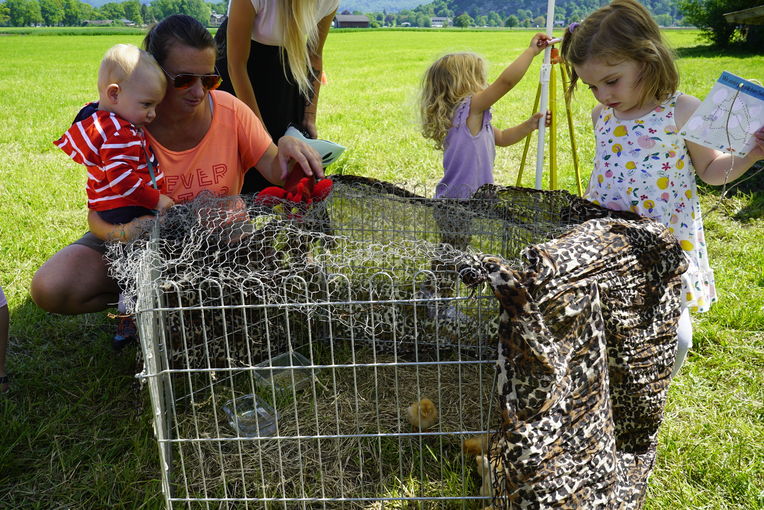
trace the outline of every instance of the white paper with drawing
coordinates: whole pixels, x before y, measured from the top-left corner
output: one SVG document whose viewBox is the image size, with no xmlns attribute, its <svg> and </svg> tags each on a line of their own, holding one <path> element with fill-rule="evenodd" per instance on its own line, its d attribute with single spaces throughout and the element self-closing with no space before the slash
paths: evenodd
<svg viewBox="0 0 764 510">
<path fill-rule="evenodd" d="M 764 87 L 744 79 L 724 71 L 702 103 L 684 125 L 680 135 L 686 139 L 701 145 L 742 157 L 752 150 L 755 144 L 754 134 L 764 123 Z"/>
</svg>

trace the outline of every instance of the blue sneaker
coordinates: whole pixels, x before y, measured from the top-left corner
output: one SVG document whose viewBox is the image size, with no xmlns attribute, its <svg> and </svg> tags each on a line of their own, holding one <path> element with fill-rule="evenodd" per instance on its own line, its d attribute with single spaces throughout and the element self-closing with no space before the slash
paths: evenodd
<svg viewBox="0 0 764 510">
<path fill-rule="evenodd" d="M 137 328 L 134 318 L 129 316 L 125 316 L 121 318 L 117 327 L 117 331 L 112 340 L 112 348 L 116 351 L 120 351 L 126 346 L 136 341 L 138 337 Z"/>
</svg>

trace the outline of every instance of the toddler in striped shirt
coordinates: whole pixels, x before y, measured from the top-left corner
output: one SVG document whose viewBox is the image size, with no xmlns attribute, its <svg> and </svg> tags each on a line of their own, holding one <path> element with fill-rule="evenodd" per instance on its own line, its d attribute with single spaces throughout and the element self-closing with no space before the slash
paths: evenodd
<svg viewBox="0 0 764 510">
<path fill-rule="evenodd" d="M 87 167 L 87 185 L 88 207 L 94 210 L 106 221 L 112 224 L 125 224 L 135 218 L 160 212 L 174 205 L 174 201 L 166 195 L 164 177 L 144 136 L 143 127 L 155 118 L 157 105 L 162 101 L 166 88 L 166 80 L 164 72 L 151 55 L 133 45 L 118 44 L 107 51 L 100 65 L 98 76 L 99 102 L 85 105 L 70 128 L 54 143 L 75 161 Z"/>
</svg>

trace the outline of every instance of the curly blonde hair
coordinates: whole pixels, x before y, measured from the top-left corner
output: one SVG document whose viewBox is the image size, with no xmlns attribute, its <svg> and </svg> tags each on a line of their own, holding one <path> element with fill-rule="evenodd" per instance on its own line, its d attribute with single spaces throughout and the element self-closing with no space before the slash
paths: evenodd
<svg viewBox="0 0 764 510">
<path fill-rule="evenodd" d="M 610 4 L 599 9 L 590 15 L 581 23 L 572 25 L 565 32 L 561 47 L 563 61 L 570 73 L 571 79 L 565 94 L 570 98 L 574 92 L 578 79 L 574 66 L 583 64 L 591 58 L 596 58 L 610 64 L 614 64 L 627 60 L 638 62 L 642 67 L 638 83 L 642 88 L 643 96 L 640 100 L 640 106 L 653 99 L 663 101 L 672 95 L 678 89 L 679 77 L 672 51 L 661 34 L 659 27 L 645 7 L 635 0 L 613 0 Z"/>
<path fill-rule="evenodd" d="M 438 59 L 428 68 L 423 77 L 419 105 L 423 136 L 434 141 L 437 148 L 443 150 L 445 138 L 452 124 L 454 110 L 464 99 L 487 87 L 487 65 L 485 59 L 475 53 L 463 52 L 447 54 Z"/>
</svg>

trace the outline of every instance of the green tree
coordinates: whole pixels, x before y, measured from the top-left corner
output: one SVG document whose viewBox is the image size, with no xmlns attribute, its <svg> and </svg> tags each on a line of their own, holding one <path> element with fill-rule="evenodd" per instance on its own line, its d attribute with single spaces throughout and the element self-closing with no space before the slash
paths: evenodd
<svg viewBox="0 0 764 510">
<path fill-rule="evenodd" d="M 222 2 L 215 3 L 211 3 L 210 5 L 212 12 L 216 13 L 217 14 L 227 14 L 228 2 L 229 1 L 220 1 Z"/>
<path fill-rule="evenodd" d="M 480 15 L 475 18 L 475 24 L 478 26 L 487 26 L 488 24 L 488 20 L 487 16 L 483 15 Z"/>
<path fill-rule="evenodd" d="M 108 2 L 101 6 L 98 10 L 103 19 L 113 20 L 117 20 L 121 19 L 125 17 L 125 13 L 124 9 L 123 4 L 114 2 Z"/>
<path fill-rule="evenodd" d="M 140 4 L 141 13 L 140 12 L 143 23 L 150 24 L 148 23 L 153 23 L 156 19 L 153 13 L 152 6 L 145 4 Z"/>
<path fill-rule="evenodd" d="M 134 22 L 139 25 L 143 23 L 143 19 L 141 15 L 141 5 L 138 0 L 128 0 L 123 3 L 124 15 L 125 18 Z"/>
<path fill-rule="evenodd" d="M 669 14 L 659 14 L 654 16 L 655 20 L 658 24 L 659 26 L 666 27 L 671 26 L 673 22 L 673 17 Z"/>
<path fill-rule="evenodd" d="M 153 0 L 151 3 L 152 12 L 157 20 L 160 20 L 174 13 L 180 13 L 180 0 Z"/>
<path fill-rule="evenodd" d="M 493 27 L 497 26 L 501 26 L 503 24 L 501 16 L 496 12 L 495 11 L 491 11 L 488 15 L 488 25 Z"/>
<path fill-rule="evenodd" d="M 210 6 L 203 0 L 180 0 L 180 12 L 188 15 L 196 19 L 205 26 L 209 26 L 211 11 Z"/>
<path fill-rule="evenodd" d="M 453 25 L 457 27 L 467 27 L 472 26 L 473 22 L 473 18 L 468 15 L 467 13 L 463 13 L 455 18 L 453 21 Z"/>
<path fill-rule="evenodd" d="M 518 26 L 520 22 L 520 21 L 517 16 L 513 14 L 513 15 L 508 16 L 505 22 L 505 26 L 508 27 L 513 28 Z"/>
<path fill-rule="evenodd" d="M 62 0 L 39 0 L 41 14 L 45 25 L 50 26 L 56 26 L 62 23 L 64 16 L 64 9 Z"/>
<path fill-rule="evenodd" d="M 716 46 L 725 47 L 729 46 L 737 32 L 736 26 L 728 23 L 724 17 L 725 13 L 753 7 L 760 4 L 760 0 L 680 0 L 680 9 L 685 15 L 685 21 L 696 26 L 701 30 L 702 36 Z"/>
<path fill-rule="evenodd" d="M 62 0 L 63 10 L 63 17 L 62 21 L 65 26 L 76 26 L 80 25 L 83 19 L 83 15 L 80 0 Z"/>
<path fill-rule="evenodd" d="M 0 26 L 5 26 L 9 24 L 10 20 L 9 9 L 6 3 L 0 3 Z"/>
<path fill-rule="evenodd" d="M 555 24 L 557 24 L 557 22 L 564 22 L 567 18 L 567 9 L 563 6 L 559 6 L 561 7 L 555 7 L 554 16 Z"/>
<path fill-rule="evenodd" d="M 12 26 L 27 26 L 44 23 L 41 13 L 39 3 L 35 0 L 7 0 L 6 4 L 8 8 L 9 21 Z"/>
<path fill-rule="evenodd" d="M 99 13 L 101 12 L 91 6 L 91 5 L 84 2 L 79 2 L 79 10 L 82 20 L 97 19 L 106 19 Z"/>
</svg>

